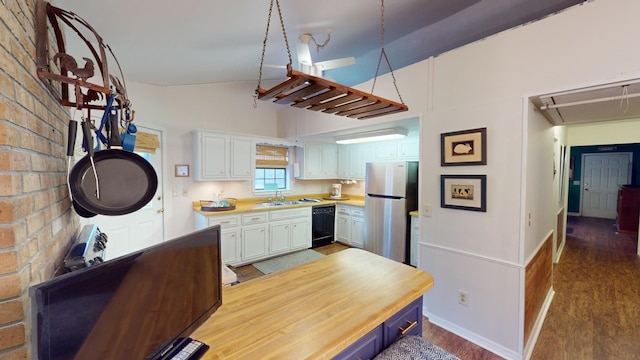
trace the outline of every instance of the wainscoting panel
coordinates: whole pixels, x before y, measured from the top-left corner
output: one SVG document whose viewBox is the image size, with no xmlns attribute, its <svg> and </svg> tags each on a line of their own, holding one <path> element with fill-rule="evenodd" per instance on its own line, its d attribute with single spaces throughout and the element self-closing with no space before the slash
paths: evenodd
<svg viewBox="0 0 640 360">
<path fill-rule="evenodd" d="M 525 274 L 525 302 L 524 325 L 524 344 L 527 344 L 536 320 L 543 306 L 546 297 L 552 286 L 552 251 L 553 233 L 551 233 L 539 251 L 526 267 Z"/>
</svg>

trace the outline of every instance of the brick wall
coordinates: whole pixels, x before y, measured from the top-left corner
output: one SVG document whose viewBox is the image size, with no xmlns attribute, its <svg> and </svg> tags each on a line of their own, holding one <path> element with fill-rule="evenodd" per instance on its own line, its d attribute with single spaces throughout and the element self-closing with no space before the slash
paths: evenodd
<svg viewBox="0 0 640 360">
<path fill-rule="evenodd" d="M 71 210 L 66 183 L 66 132 L 68 121 L 68 109 L 60 106 L 37 77 L 35 57 L 35 0 L 2 0 L 0 4 L 0 360 L 29 359 L 30 306 L 28 292 L 29 286 L 50 278 L 66 252 L 79 227 L 79 219 Z"/>
</svg>

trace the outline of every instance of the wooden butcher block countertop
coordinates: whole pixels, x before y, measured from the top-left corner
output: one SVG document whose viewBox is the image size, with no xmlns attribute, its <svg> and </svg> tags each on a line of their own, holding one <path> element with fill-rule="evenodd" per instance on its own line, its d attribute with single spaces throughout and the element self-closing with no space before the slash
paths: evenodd
<svg viewBox="0 0 640 360">
<path fill-rule="evenodd" d="M 398 262 L 358 249 L 348 249 L 290 269 L 274 273 L 230 287 L 225 287 L 223 291 L 223 304 L 191 337 L 211 346 L 202 359 L 330 359 L 433 287 L 433 278 L 426 272 Z"/>
</svg>

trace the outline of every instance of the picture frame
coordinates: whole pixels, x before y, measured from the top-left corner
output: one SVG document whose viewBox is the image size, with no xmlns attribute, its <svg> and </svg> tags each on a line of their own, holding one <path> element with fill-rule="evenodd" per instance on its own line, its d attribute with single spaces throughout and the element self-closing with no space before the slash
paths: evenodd
<svg viewBox="0 0 640 360">
<path fill-rule="evenodd" d="M 441 134 L 441 166 L 481 165 L 487 165 L 487 128 L 481 128 L 459 131 L 444 133 Z"/>
<path fill-rule="evenodd" d="M 447 208 L 473 211 L 486 212 L 486 175 L 441 175 L 441 208 Z"/>
<path fill-rule="evenodd" d="M 185 164 L 176 164 L 175 167 L 175 177 L 189 177 L 189 165 Z"/>
</svg>

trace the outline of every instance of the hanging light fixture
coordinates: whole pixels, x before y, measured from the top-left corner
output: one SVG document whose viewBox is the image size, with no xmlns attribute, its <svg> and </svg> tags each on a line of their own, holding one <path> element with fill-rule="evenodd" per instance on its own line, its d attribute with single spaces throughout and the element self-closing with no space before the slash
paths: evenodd
<svg viewBox="0 0 640 360">
<path fill-rule="evenodd" d="M 389 140 L 399 139 L 403 138 L 407 136 L 407 131 L 403 129 L 399 128 L 390 128 L 388 129 L 376 130 L 334 137 L 337 144 L 350 144 L 374 141 Z"/>
<path fill-rule="evenodd" d="M 289 104 L 294 107 L 358 119 L 366 119 L 401 112 L 407 111 L 408 107 L 403 101 L 396 85 L 395 77 L 384 48 L 384 0 L 381 0 L 381 53 L 372 88 L 371 94 L 318 77 L 309 75 L 292 69 L 292 59 L 280 7 L 279 0 L 271 0 L 267 22 L 267 26 L 263 43 L 259 72 L 258 83 L 254 96 L 254 106 L 257 106 L 257 99 L 265 101 L 272 101 L 279 104 Z M 278 12 L 289 61 L 287 65 L 287 80 L 267 90 L 261 88 L 262 71 L 267 40 L 274 1 Z M 394 85 L 400 99 L 400 103 L 372 95 L 381 62 L 383 58 L 389 66 Z"/>
</svg>

